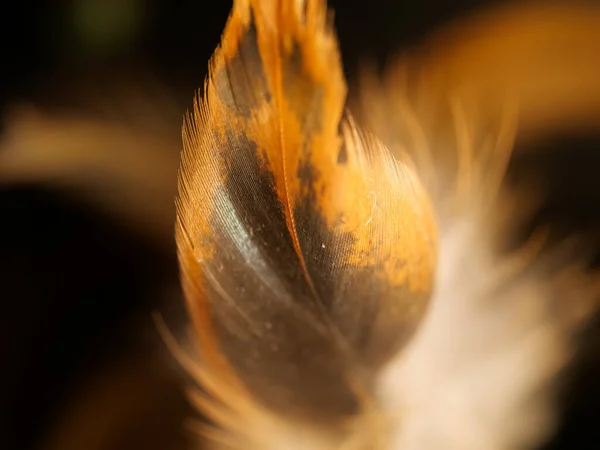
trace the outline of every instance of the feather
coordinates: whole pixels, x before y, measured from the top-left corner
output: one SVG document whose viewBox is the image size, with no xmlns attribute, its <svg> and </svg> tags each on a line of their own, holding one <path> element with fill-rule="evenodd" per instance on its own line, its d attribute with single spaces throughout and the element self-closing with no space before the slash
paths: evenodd
<svg viewBox="0 0 600 450">
<path fill-rule="evenodd" d="M 395 159 L 377 139 L 360 131 L 344 111 L 346 90 L 337 45 L 323 1 L 272 1 L 236 1 L 223 35 L 221 47 L 214 53 L 204 95 L 186 121 L 177 206 L 176 235 L 184 290 L 201 347 L 203 378 L 219 379 L 218 394 L 226 409 L 259 408 L 304 425 L 335 430 L 368 411 L 378 371 L 403 347 L 424 314 L 431 289 L 436 255 L 436 231 L 429 200 L 408 159 Z M 223 407 L 197 401 L 209 415 L 223 417 L 216 411 Z M 262 431 L 252 433 L 264 439 Z"/>
<path fill-rule="evenodd" d="M 6 129 L 0 139 L 0 187 L 18 183 L 32 183 L 59 189 L 98 207 L 125 226 L 163 246 L 173 246 L 173 223 L 175 212 L 173 204 L 179 158 L 180 139 L 176 127 L 181 115 L 171 92 L 165 92 L 158 86 L 143 90 L 144 82 L 117 82 L 111 79 L 110 87 L 100 95 L 96 84 L 94 89 L 86 88 L 78 98 L 93 114 L 82 114 L 81 108 L 58 114 L 37 106 L 19 105 L 8 112 Z M 101 98 L 88 99 L 91 90 Z"/>
<path fill-rule="evenodd" d="M 556 3 L 542 12 L 537 4 L 506 9 L 500 14 L 479 17 L 474 21 L 486 31 L 474 26 L 445 31 L 432 47 L 438 51 L 422 51 L 419 57 L 408 57 L 391 64 L 380 78 L 366 71 L 354 102 L 359 124 L 376 134 L 394 154 L 409 154 L 416 163 L 416 170 L 432 199 L 439 232 L 439 256 L 430 308 L 409 346 L 382 372 L 379 394 L 390 415 L 401 415 L 393 426 L 388 448 L 406 450 L 435 449 L 532 449 L 550 437 L 556 425 L 556 380 L 571 361 L 577 345 L 574 336 L 597 310 L 600 283 L 597 274 L 590 270 L 584 238 L 574 237 L 551 243 L 547 229 L 537 229 L 520 251 L 507 252 L 507 243 L 514 239 L 518 228 L 538 206 L 544 193 L 509 184 L 504 178 L 516 138 L 529 139 L 545 127 L 546 134 L 581 125 L 574 109 L 591 120 L 597 110 L 599 90 L 584 82 L 581 86 L 567 81 L 576 78 L 600 79 L 600 68 L 591 49 L 599 42 L 597 8 Z M 570 43 L 560 50 L 561 61 L 576 60 L 577 64 L 558 65 L 545 48 L 554 41 L 553 32 Z M 513 30 L 510 39 L 490 31 L 490 24 Z M 548 83 L 538 81 L 543 73 L 555 67 Z M 588 96 L 575 92 L 585 84 Z M 501 71 L 503 64 L 511 72 L 504 78 Z M 488 51 L 489 64 L 482 64 Z"/>
<path fill-rule="evenodd" d="M 199 346 L 197 360 L 176 350 L 202 388 L 191 396 L 194 403 L 217 427 L 199 425 L 197 430 L 217 448 L 291 449 L 503 449 L 528 448 L 542 441 L 552 430 L 553 381 L 572 356 L 574 333 L 595 309 L 599 284 L 571 240 L 556 247 L 547 246 L 543 229 L 514 254 L 505 253 L 500 246 L 513 235 L 513 228 L 533 206 L 521 192 L 515 195 L 503 181 L 518 130 L 519 100 L 531 101 L 526 89 L 501 89 L 502 95 L 487 95 L 488 84 L 449 82 L 434 69 L 413 72 L 393 65 L 381 81 L 373 76 L 359 90 L 356 121 L 345 108 L 346 92 L 337 45 L 323 1 L 237 0 L 213 58 L 203 94 L 186 120 L 177 205 L 176 235 L 184 291 Z M 415 83 L 400 83 L 413 75 Z"/>
<path fill-rule="evenodd" d="M 411 113 L 430 139 L 435 130 L 429 128 L 435 121 L 439 125 L 449 118 L 440 114 L 439 107 L 447 104 L 450 95 L 464 102 L 477 101 L 478 114 L 484 120 L 507 99 L 518 99 L 520 140 L 545 139 L 551 133 L 597 131 L 600 114 L 600 61 L 597 57 L 597 49 L 600 44 L 600 8 L 596 2 L 581 0 L 571 2 L 559 0 L 543 1 L 529 0 L 525 2 L 505 2 L 479 10 L 453 21 L 430 36 L 424 42 L 393 60 L 386 68 L 383 80 L 369 81 L 370 73 L 362 82 L 363 86 L 353 93 L 367 97 L 352 106 L 354 113 L 369 117 L 375 112 L 363 108 L 369 105 L 379 106 L 380 97 L 375 93 L 382 90 L 384 103 L 392 96 L 404 96 L 410 103 L 410 111 L 395 110 L 397 121 L 382 120 L 372 131 L 381 139 L 405 128 L 396 126 L 399 119 L 402 123 L 412 120 L 406 115 Z M 379 113 L 385 115 L 394 112 L 380 107 Z M 442 134 L 440 140 L 448 138 Z M 435 148 L 435 142 L 429 142 Z"/>
<path fill-rule="evenodd" d="M 204 94 L 185 123 L 176 231 L 183 286 L 200 346 L 200 361 L 189 364 L 203 390 L 193 395 L 195 405 L 221 430 L 200 426 L 200 432 L 218 448 L 294 448 L 493 449 L 526 448 L 544 438 L 551 428 L 551 382 L 570 358 L 573 332 L 594 309 L 598 282 L 576 259 L 572 245 L 546 250 L 543 233 L 534 235 L 528 245 L 512 256 L 499 251 L 497 244 L 511 235 L 511 219 L 531 206 L 509 191 L 502 182 L 517 131 L 519 90 L 513 93 L 515 102 L 479 96 L 480 90 L 433 82 L 426 70 L 416 91 L 403 90 L 393 66 L 383 84 L 372 78 L 358 97 L 359 126 L 344 109 L 346 89 L 335 39 L 323 1 L 236 1 L 227 24 L 220 47 L 214 54 Z M 500 397 L 489 383 L 505 384 Z"/>
</svg>

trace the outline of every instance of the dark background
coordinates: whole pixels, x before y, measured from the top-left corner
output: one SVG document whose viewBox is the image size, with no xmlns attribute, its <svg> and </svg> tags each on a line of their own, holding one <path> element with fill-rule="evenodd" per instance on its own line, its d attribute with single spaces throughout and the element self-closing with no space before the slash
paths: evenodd
<svg viewBox="0 0 600 450">
<path fill-rule="evenodd" d="M 155 246 L 119 226 L 92 207 L 60 192 L 33 185 L 20 185 L 0 190 L 0 275 L 2 376 L 0 390 L 0 449 L 34 449 L 78 388 L 103 368 L 133 355 L 140 360 L 156 351 L 151 331 L 141 337 L 131 330 L 151 329 L 150 312 L 171 302 L 180 302 L 177 286 L 177 270 L 173 249 Z M 5 108 L 16 101 L 28 100 L 39 105 L 69 104 L 71 79 L 102 83 L 103 77 L 121 74 L 148 73 L 175 88 L 185 107 L 203 80 L 209 57 L 217 44 L 232 2 L 228 0 L 201 1 L 133 0 L 10 1 L 2 6 L 0 107 Z M 336 25 L 347 72 L 351 75 L 358 61 L 366 57 L 382 61 L 394 50 L 409 46 L 454 17 L 491 1 L 481 0 L 340 0 L 329 2 L 336 11 Z M 598 206 L 598 136 L 556 136 L 542 144 L 550 155 L 539 168 L 552 180 L 552 197 L 543 213 L 567 224 L 572 229 L 595 229 L 600 213 Z M 564 390 L 564 420 L 560 432 L 548 449 L 600 449 L 599 364 L 592 347 L 600 348 L 598 334 L 593 327 L 586 336 L 587 349 Z M 89 445 L 107 450 L 176 448 L 178 425 L 188 410 L 175 382 L 168 376 L 154 375 L 152 363 L 140 363 L 141 370 L 151 381 L 148 388 L 152 403 L 142 422 L 120 431 L 110 443 Z M 551 152 L 556 148 L 569 152 Z"/>
</svg>

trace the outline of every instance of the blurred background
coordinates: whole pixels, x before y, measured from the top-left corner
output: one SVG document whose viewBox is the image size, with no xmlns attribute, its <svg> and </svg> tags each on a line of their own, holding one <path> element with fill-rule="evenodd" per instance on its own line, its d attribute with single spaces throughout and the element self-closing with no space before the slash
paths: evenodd
<svg viewBox="0 0 600 450">
<path fill-rule="evenodd" d="M 26 0 L 3 5 L 1 84 L 0 176 L 0 273 L 2 376 L 0 387 L 0 447 L 8 449 L 176 450 L 190 447 L 192 434 L 181 425 L 191 413 L 180 388 L 183 375 L 164 347 L 152 319 L 153 311 L 161 311 L 171 325 L 184 320 L 171 228 L 182 116 L 204 78 L 209 58 L 219 41 L 231 4 L 231 0 Z M 503 0 L 336 0 L 331 0 L 346 70 L 351 80 L 361 60 L 383 63 L 388 57 L 412 46 L 451 20 Z M 599 177 L 600 133 L 586 132 L 550 133 L 543 139 L 521 144 L 512 172 L 534 168 L 548 184 L 550 196 L 537 220 L 550 219 L 565 229 L 600 236 Z M 566 374 L 562 394 L 562 420 L 558 434 L 544 449 L 600 449 L 600 334 L 595 324 L 586 330 L 578 363 Z"/>
</svg>

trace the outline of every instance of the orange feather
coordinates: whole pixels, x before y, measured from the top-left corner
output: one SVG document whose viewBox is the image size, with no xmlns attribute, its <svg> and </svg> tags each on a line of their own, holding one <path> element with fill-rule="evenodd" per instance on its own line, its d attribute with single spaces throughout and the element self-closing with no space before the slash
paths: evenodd
<svg viewBox="0 0 600 450">
<path fill-rule="evenodd" d="M 358 122 L 346 108 L 346 87 L 336 40 L 324 0 L 236 0 L 212 64 L 203 95 L 185 120 L 177 208 L 176 236 L 184 290 L 199 344 L 199 360 L 192 368 L 203 390 L 193 394 L 194 402 L 216 427 L 201 426 L 201 433 L 217 447 L 252 449 L 285 448 L 312 449 L 527 448 L 550 428 L 545 414 L 548 395 L 533 396 L 527 408 L 519 406 L 525 395 L 546 387 L 568 359 L 570 335 L 595 307 L 597 283 L 569 246 L 556 250 L 545 248 L 544 233 L 539 233 L 515 256 L 501 253 L 496 244 L 511 235 L 510 222 L 529 206 L 520 196 L 512 196 L 503 180 L 517 131 L 520 98 L 534 105 L 537 94 L 527 83 L 503 85 L 498 96 L 483 80 L 491 78 L 453 75 L 452 62 L 465 60 L 460 55 L 446 65 L 425 58 L 415 83 L 400 84 L 403 74 L 393 65 L 384 81 L 369 77 L 354 99 Z M 490 374 L 488 367 L 495 367 L 499 378 L 509 376 L 502 400 L 484 390 L 477 396 L 463 392 L 471 384 L 476 391 Z M 544 426 L 524 427 L 524 413 Z M 447 409 L 448 418 L 438 421 L 436 405 Z M 449 403 L 453 394 L 466 403 L 467 409 Z M 567 295 L 571 304 L 552 306 Z M 519 369 L 526 354 L 532 366 Z M 447 358 L 446 345 L 457 360 Z M 469 428 L 479 419 L 479 430 Z M 437 388 L 438 402 L 430 399 Z"/>
<path fill-rule="evenodd" d="M 350 417 L 359 416 L 372 398 L 375 379 L 381 368 L 402 348 L 424 314 L 432 286 L 436 252 L 436 231 L 430 202 L 407 157 L 397 161 L 377 139 L 360 131 L 344 108 L 346 91 L 336 42 L 323 2 L 237 1 L 225 29 L 222 44 L 213 57 L 204 95 L 186 121 L 177 206 L 177 239 L 184 289 L 202 348 L 204 370 L 230 383 L 259 405 L 293 421 L 315 423 L 315 419 L 338 428 Z"/>
</svg>

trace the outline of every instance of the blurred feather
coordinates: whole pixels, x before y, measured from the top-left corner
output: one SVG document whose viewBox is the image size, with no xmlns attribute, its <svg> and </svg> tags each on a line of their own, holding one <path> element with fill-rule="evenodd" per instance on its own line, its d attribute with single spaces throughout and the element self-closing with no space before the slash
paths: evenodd
<svg viewBox="0 0 600 450">
<path fill-rule="evenodd" d="M 520 115 L 519 127 L 521 139 L 535 139 L 559 132 L 597 130 L 600 118 L 600 61 L 596 52 L 600 44 L 600 5 L 594 1 L 533 0 L 524 2 L 504 2 L 475 12 L 453 21 L 435 33 L 411 51 L 406 51 L 386 68 L 383 88 L 387 95 L 403 95 L 411 100 L 411 109 L 424 127 L 439 118 L 438 107 L 447 103 L 449 95 L 463 99 L 477 100 L 477 114 L 487 116 L 508 98 L 518 99 Z M 383 131 L 381 123 L 377 131 L 388 133 L 394 132 L 395 126 Z M 371 98 L 370 103 L 377 105 L 377 101 Z M 407 114 L 404 110 L 395 114 Z"/>
<path fill-rule="evenodd" d="M 390 411 L 402 411 L 392 446 L 403 449 L 443 448 L 462 449 L 479 448 L 500 449 L 533 448 L 551 436 L 556 424 L 556 382 L 577 349 L 576 334 L 596 310 L 599 284 L 596 275 L 587 271 L 590 242 L 580 238 L 544 244 L 545 230 L 538 230 L 527 247 L 513 255 L 505 253 L 508 244 L 515 239 L 516 230 L 542 202 L 545 193 L 502 181 L 514 140 L 529 140 L 576 129 L 598 129 L 600 105 L 600 66 L 595 55 L 600 41 L 600 10 L 594 3 L 534 2 L 492 9 L 452 25 L 415 53 L 394 61 L 381 77 L 366 71 L 354 101 L 360 123 L 376 134 L 394 153 L 411 153 L 434 204 L 441 234 L 436 283 L 429 313 L 404 355 L 400 355 L 384 375 L 381 390 Z"/>
<path fill-rule="evenodd" d="M 432 197 L 440 232 L 439 255 L 434 292 L 428 314 L 406 351 L 398 356 L 382 376 L 380 391 L 387 412 L 399 416 L 388 448 L 407 449 L 519 449 L 534 448 L 550 437 L 556 424 L 557 378 L 571 361 L 577 346 L 577 333 L 596 311 L 600 284 L 596 275 L 588 271 L 590 244 L 581 237 L 556 242 L 547 229 L 537 229 L 521 250 L 509 251 L 519 228 L 537 208 L 544 195 L 528 186 L 513 185 L 502 180 L 517 132 L 517 110 L 515 101 L 503 100 L 494 106 L 489 101 L 480 106 L 478 97 L 461 97 L 449 90 L 446 100 L 435 104 L 436 113 L 416 114 L 399 126 L 394 122 L 400 116 L 417 110 L 411 98 L 386 89 L 376 90 L 376 83 L 370 83 L 363 93 L 365 125 L 372 129 L 393 131 L 383 139 L 395 151 L 414 155 L 420 174 Z"/>
<path fill-rule="evenodd" d="M 180 145 L 176 130 L 181 114 L 172 94 L 163 92 L 158 86 L 142 89 L 140 81 L 136 83 L 114 83 L 102 93 L 90 93 L 89 89 L 79 96 L 89 111 L 86 115 L 76 108 L 59 113 L 46 111 L 39 107 L 22 105 L 8 112 L 6 129 L 0 141 L 0 184 L 37 183 L 59 188 L 71 195 L 81 197 L 96 205 L 119 220 L 121 224 L 164 244 L 172 241 L 172 227 L 175 212 L 173 201 L 176 191 L 176 178 Z"/>
</svg>

